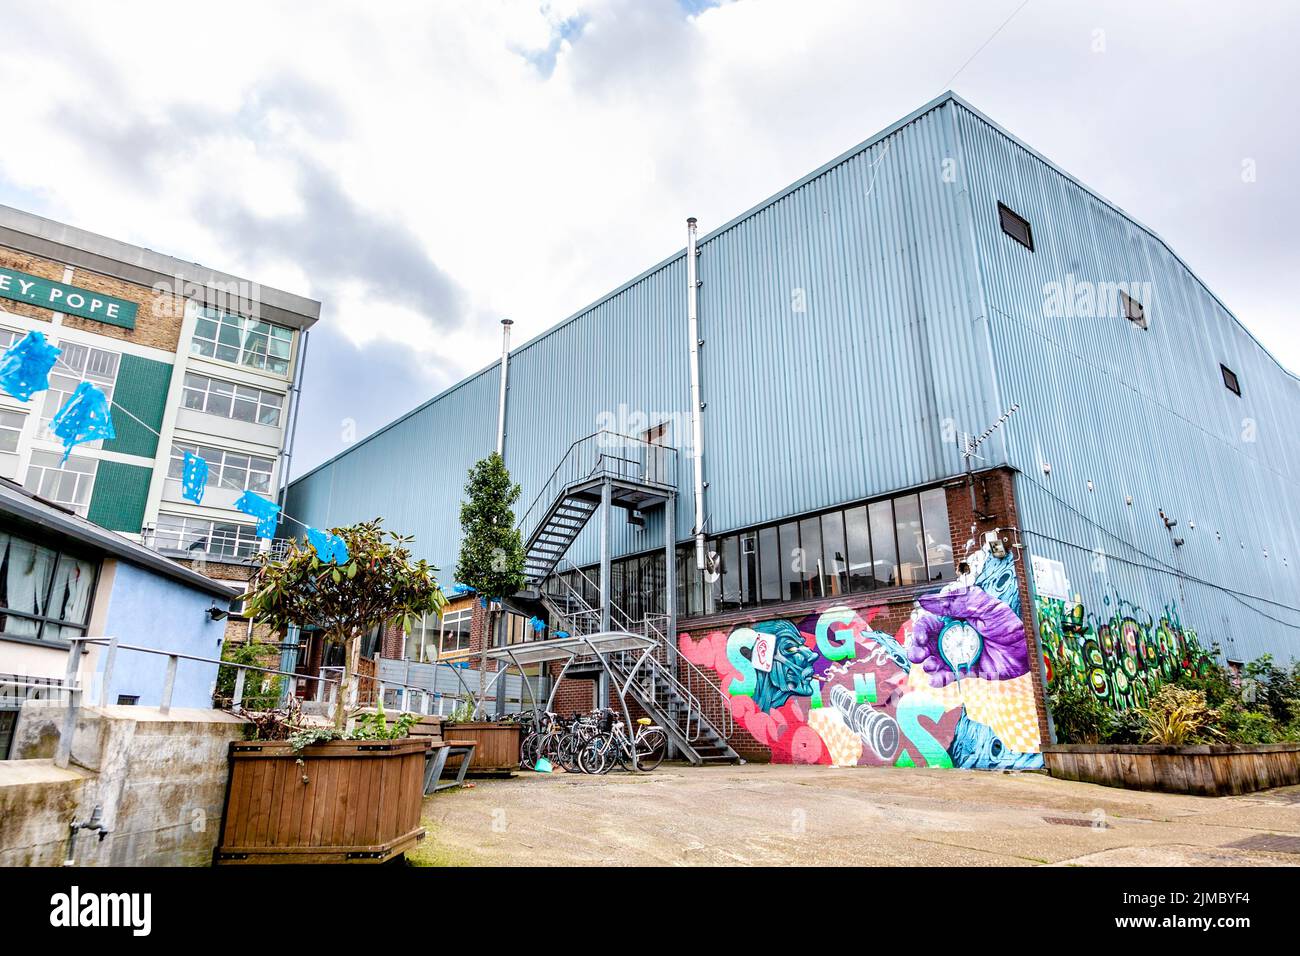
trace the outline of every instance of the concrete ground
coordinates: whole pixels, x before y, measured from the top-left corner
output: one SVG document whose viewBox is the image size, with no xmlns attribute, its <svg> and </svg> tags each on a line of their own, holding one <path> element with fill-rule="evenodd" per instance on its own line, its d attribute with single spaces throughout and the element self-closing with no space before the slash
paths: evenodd
<svg viewBox="0 0 1300 956">
<path fill-rule="evenodd" d="M 697 768 L 667 764 L 640 777 L 618 771 L 602 777 L 524 772 L 509 780 L 477 780 L 473 788 L 443 792 L 425 800 L 424 812 L 428 835 L 409 860 L 422 865 L 1221 865 L 1300 865 L 1300 786 L 1239 797 L 1209 798 L 1121 790 L 1053 779 L 1043 774 L 889 768 L 842 768 L 760 765 Z"/>
</svg>

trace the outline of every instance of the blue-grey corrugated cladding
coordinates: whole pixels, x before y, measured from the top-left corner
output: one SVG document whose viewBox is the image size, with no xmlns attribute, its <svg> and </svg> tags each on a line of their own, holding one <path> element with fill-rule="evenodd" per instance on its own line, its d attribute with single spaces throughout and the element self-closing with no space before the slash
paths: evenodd
<svg viewBox="0 0 1300 956">
<path fill-rule="evenodd" d="M 947 477 L 961 469 L 957 446 L 945 440 L 944 420 L 974 431 L 998 413 L 985 386 L 991 375 L 972 301 L 973 266 L 957 219 L 958 184 L 945 173 L 954 150 L 948 105 L 931 105 L 868 148 L 852 151 L 761 206 L 702 238 L 700 245 L 702 359 L 708 528 L 720 532 Z M 679 480 L 678 539 L 691 533 L 693 504 L 689 458 L 685 257 L 681 252 L 512 353 L 507 418 L 506 461 L 523 488 L 521 515 L 572 442 L 611 422 L 615 430 L 635 432 L 665 415 L 678 415 Z M 293 484 L 288 511 L 304 520 L 333 525 L 383 512 L 391 527 L 417 535 L 417 551 L 450 568 L 459 542 L 456 514 L 465 469 L 494 446 L 497 378 L 491 368 Z M 612 538 L 616 555 L 660 547 L 660 517 L 655 513 L 643 530 L 616 519 Z M 596 559 L 598 545 L 594 523 L 570 552 L 579 563 Z M 792 293 L 803 288 L 807 312 L 792 311 Z"/>
<path fill-rule="evenodd" d="M 949 174 L 954 153 L 953 128 L 946 105 L 926 111 L 907 125 L 702 241 L 700 258 L 705 450 L 706 504 L 710 530 L 719 532 L 947 477 L 963 468 L 953 431 L 977 431 L 998 414 L 989 394 L 990 368 L 968 281 L 973 262 L 959 216 L 959 184 Z M 806 313 L 791 307 L 801 289 Z"/>
<path fill-rule="evenodd" d="M 498 379 L 490 369 L 463 382 L 354 446 L 348 451 L 290 484 L 285 509 L 293 517 L 319 527 L 339 526 L 383 516 L 386 528 L 416 537 L 412 551 L 444 569 L 440 579 L 450 582 L 459 538 L 458 508 L 468 468 L 495 448 Z"/>
<path fill-rule="evenodd" d="M 1209 642 L 1220 642 L 1228 656 L 1247 660 L 1267 651 L 1286 659 L 1300 649 L 1300 514 L 1300 443 L 1293 437 L 1300 414 L 1300 381 L 1281 368 L 1157 237 L 1088 191 L 974 112 L 957 107 L 966 171 L 971 183 L 977 239 L 1003 400 L 1022 404 L 1006 428 L 1010 462 L 1024 472 L 1018 481 L 1021 520 L 1034 552 L 1065 561 L 1072 587 L 1093 611 L 1103 611 L 1103 597 L 1117 595 L 1158 616 L 1168 604 Z M 1076 282 L 1151 282 L 1150 329 L 1143 331 L 1119 316 L 1066 319 L 1045 316 L 1045 284 Z M 1031 253 L 1001 232 L 996 206 L 999 199 L 1032 222 L 1035 250 Z M 1239 398 L 1223 387 L 1219 362 L 1238 372 L 1244 394 Z M 1179 522 L 1171 535 L 1158 516 L 1161 508 Z M 1187 543 L 1175 549 L 1175 534 Z"/>
</svg>

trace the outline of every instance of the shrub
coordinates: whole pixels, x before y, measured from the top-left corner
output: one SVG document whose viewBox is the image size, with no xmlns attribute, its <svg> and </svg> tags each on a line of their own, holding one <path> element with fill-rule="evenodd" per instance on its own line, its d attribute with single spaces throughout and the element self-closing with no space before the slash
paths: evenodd
<svg viewBox="0 0 1300 956">
<path fill-rule="evenodd" d="M 1145 743 L 1148 735 L 1146 721 L 1141 712 L 1135 709 L 1129 709 L 1112 713 L 1110 721 L 1102 737 L 1102 742 L 1110 744 L 1138 744 Z"/>
<path fill-rule="evenodd" d="M 1141 713 L 1146 722 L 1149 742 L 1171 746 L 1179 746 L 1223 737 L 1215 725 L 1219 719 L 1219 712 L 1208 706 L 1204 691 L 1184 689 L 1172 683 L 1161 686 Z"/>
<path fill-rule="evenodd" d="M 275 709 L 279 704 L 283 679 L 280 675 L 266 675 L 257 671 L 246 671 L 241 708 L 248 711 L 265 711 Z M 223 650 L 222 659 L 231 663 L 274 668 L 279 664 L 273 656 L 276 652 L 272 646 L 251 641 L 239 644 L 226 644 Z M 238 668 L 222 666 L 219 670 L 214 697 L 218 706 L 228 706 L 233 700 Z"/>
<path fill-rule="evenodd" d="M 1234 743 L 1253 744 L 1277 743 L 1281 735 L 1281 729 L 1269 713 L 1245 708 L 1239 702 L 1233 701 L 1220 710 L 1220 727 L 1226 740 Z"/>
<path fill-rule="evenodd" d="M 1111 712 L 1089 689 L 1073 681 L 1057 681 L 1049 693 L 1048 701 L 1054 721 L 1057 738 L 1060 743 L 1098 743 L 1107 731 L 1111 721 Z"/>
</svg>

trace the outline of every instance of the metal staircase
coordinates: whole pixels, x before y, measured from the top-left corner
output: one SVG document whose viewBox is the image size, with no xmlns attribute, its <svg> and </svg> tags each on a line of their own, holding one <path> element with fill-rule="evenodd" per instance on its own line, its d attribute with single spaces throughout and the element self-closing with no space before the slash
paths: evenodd
<svg viewBox="0 0 1300 956">
<path fill-rule="evenodd" d="M 679 655 L 669 639 L 667 615 L 650 615 L 635 621 L 616 603 L 610 602 L 611 627 L 653 640 L 649 651 L 611 653 L 605 660 L 618 683 L 657 724 L 662 726 L 680 753 L 693 764 L 744 763 L 727 741 L 736 728 L 727 697 L 698 667 Z M 540 599 L 556 623 L 571 636 L 586 636 L 601 631 L 601 611 L 588 603 L 582 595 L 558 577 L 550 577 Z M 576 566 L 573 571 L 590 585 L 590 581 Z"/>
<path fill-rule="evenodd" d="M 634 514 L 661 505 L 676 494 L 676 449 L 602 430 L 573 443 L 519 522 L 525 548 L 525 577 L 532 588 L 540 584 L 552 571 L 607 498 L 610 505 Z"/>
</svg>

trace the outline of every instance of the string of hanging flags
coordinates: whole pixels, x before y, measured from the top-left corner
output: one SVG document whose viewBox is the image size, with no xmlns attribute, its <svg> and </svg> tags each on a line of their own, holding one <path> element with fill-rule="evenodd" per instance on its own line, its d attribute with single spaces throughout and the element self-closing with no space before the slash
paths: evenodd
<svg viewBox="0 0 1300 956">
<path fill-rule="evenodd" d="M 104 392 L 93 383 L 82 381 L 53 417 L 48 428 L 64 445 L 64 463 L 75 445 L 93 441 L 114 439 L 116 435 L 112 417 L 114 408 L 162 440 L 157 430 L 116 402 L 110 402 Z M 41 332 L 33 330 L 0 355 L 0 389 L 23 402 L 28 402 L 33 394 L 49 389 L 49 375 L 62 351 L 47 341 Z M 351 559 L 345 542 L 337 535 L 315 528 L 283 512 L 278 504 L 251 491 L 245 491 L 235 503 L 237 509 L 257 519 L 257 535 L 263 538 L 274 538 L 279 517 L 292 521 L 305 529 L 308 541 L 322 562 L 344 565 Z M 182 464 L 182 497 L 197 504 L 202 502 L 209 474 L 209 465 L 203 457 L 187 451 Z"/>
</svg>

